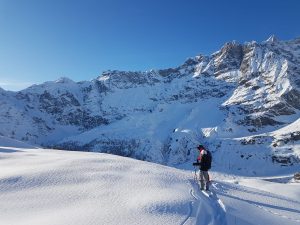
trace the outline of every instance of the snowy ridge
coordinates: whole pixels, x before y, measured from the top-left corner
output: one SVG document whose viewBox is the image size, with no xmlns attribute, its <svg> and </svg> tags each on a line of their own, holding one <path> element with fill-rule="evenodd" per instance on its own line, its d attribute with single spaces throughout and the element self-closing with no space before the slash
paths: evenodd
<svg viewBox="0 0 300 225">
<path fill-rule="evenodd" d="M 221 169 L 231 168 L 237 172 L 253 175 L 263 173 L 254 165 L 264 165 L 266 174 L 280 169 L 290 167 L 297 171 L 300 162 L 299 149 L 300 132 L 296 125 L 299 118 L 300 102 L 300 38 L 284 42 L 272 37 L 263 43 L 251 42 L 240 44 L 234 41 L 225 44 L 220 50 L 209 56 L 201 55 L 187 59 L 183 64 L 175 68 L 142 72 L 108 71 L 92 81 L 75 82 L 67 78 L 62 78 L 56 81 L 33 86 L 19 92 L 0 91 L 0 135 L 23 141 L 32 144 L 61 149 L 103 152 L 179 167 L 184 167 L 191 164 L 195 157 L 195 145 L 202 143 L 212 150 L 215 158 L 222 163 L 214 165 Z"/>
</svg>

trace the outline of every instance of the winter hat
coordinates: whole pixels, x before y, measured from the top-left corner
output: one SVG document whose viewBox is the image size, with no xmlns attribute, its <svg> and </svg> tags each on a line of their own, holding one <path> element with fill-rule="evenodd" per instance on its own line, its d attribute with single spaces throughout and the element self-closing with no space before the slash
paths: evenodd
<svg viewBox="0 0 300 225">
<path fill-rule="evenodd" d="M 204 149 L 204 146 L 202 145 L 198 145 L 197 149 L 199 150 Z"/>
</svg>

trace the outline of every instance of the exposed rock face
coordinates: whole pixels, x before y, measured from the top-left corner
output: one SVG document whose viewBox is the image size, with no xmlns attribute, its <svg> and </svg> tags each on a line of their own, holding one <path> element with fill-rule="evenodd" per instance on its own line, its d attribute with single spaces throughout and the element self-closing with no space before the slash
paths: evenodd
<svg viewBox="0 0 300 225">
<path fill-rule="evenodd" d="M 229 72 L 235 70 L 239 70 L 240 67 L 243 60 L 244 53 L 242 45 L 235 42 L 230 42 L 232 43 L 226 43 L 222 49 L 218 53 L 214 55 L 214 74 L 217 76 L 221 74 Z"/>
<path fill-rule="evenodd" d="M 300 181 L 300 172 L 296 173 L 294 175 L 294 180 L 299 181 Z"/>
<path fill-rule="evenodd" d="M 289 41 L 280 41 L 273 37 L 262 43 L 253 42 L 242 44 L 235 42 L 226 43 L 219 51 L 209 56 L 200 55 L 186 60 L 182 65 L 174 68 L 144 72 L 106 71 L 95 80 L 76 83 L 67 78 L 34 86 L 19 92 L 7 92 L 0 88 L 0 135 L 47 146 L 77 150 L 96 151 L 107 152 L 167 164 L 183 163 L 194 158 L 194 146 L 201 141 L 216 150 L 228 145 L 247 146 L 252 142 L 230 141 L 226 144 L 217 138 L 237 138 L 247 136 L 252 137 L 290 125 L 299 118 L 300 102 L 300 38 Z M 283 162 L 282 158 L 271 153 L 274 143 L 282 142 L 287 144 L 292 141 L 285 141 L 287 137 L 275 138 L 271 135 L 264 135 L 269 137 L 263 143 L 268 152 L 269 157 L 261 156 L 262 160 L 268 158 L 270 162 Z M 294 158 L 287 163 L 296 163 L 298 155 L 292 154 Z M 296 130 L 293 142 L 299 141 Z M 252 147 L 258 146 L 256 141 Z"/>
</svg>

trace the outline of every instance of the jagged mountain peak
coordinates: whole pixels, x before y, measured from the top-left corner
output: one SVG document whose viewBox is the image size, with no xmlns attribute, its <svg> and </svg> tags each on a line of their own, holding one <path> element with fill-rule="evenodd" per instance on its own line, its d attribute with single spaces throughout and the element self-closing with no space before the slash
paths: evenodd
<svg viewBox="0 0 300 225">
<path fill-rule="evenodd" d="M 124 79 L 126 80 L 132 78 L 134 78 L 136 76 L 145 76 L 143 75 L 148 74 L 148 72 L 136 71 L 130 71 L 112 70 L 106 70 L 108 71 L 104 71 L 101 75 L 97 77 L 97 80 L 104 80 L 108 79 L 115 80 L 120 79 L 120 80 Z"/>
<path fill-rule="evenodd" d="M 269 43 L 275 43 L 279 41 L 279 39 L 273 34 L 264 42 Z"/>
<path fill-rule="evenodd" d="M 58 78 L 58 79 L 53 82 L 55 83 L 75 83 L 73 80 L 67 77 L 62 77 Z"/>
<path fill-rule="evenodd" d="M 235 40 L 228 42 L 225 43 L 221 49 L 229 49 L 234 47 L 242 45 L 237 41 Z"/>
</svg>

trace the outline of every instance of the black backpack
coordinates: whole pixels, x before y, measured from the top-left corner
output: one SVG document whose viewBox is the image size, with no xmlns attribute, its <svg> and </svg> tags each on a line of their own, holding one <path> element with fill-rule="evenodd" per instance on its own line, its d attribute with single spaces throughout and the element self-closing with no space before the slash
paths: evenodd
<svg viewBox="0 0 300 225">
<path fill-rule="evenodd" d="M 207 150 L 206 149 L 207 153 L 208 154 L 204 154 L 202 157 L 201 162 L 201 170 L 207 170 L 211 169 L 212 157 L 211 152 Z"/>
</svg>

